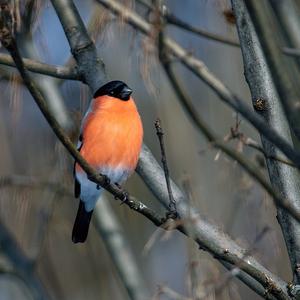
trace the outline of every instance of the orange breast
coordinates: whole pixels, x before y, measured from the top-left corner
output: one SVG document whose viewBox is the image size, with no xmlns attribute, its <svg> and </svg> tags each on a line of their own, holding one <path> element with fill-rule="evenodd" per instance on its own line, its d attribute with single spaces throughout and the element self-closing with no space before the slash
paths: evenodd
<svg viewBox="0 0 300 300">
<path fill-rule="evenodd" d="M 82 128 L 82 146 L 80 152 L 85 159 L 94 167 L 98 169 L 102 167 L 110 167 L 114 168 L 119 167 L 133 171 L 136 167 L 142 143 L 143 135 L 143 130 L 141 120 L 133 99 L 127 101 L 123 101 L 107 96 L 102 96 L 93 100 L 90 111 L 84 120 Z M 76 165 L 76 172 L 81 170 L 79 165 Z"/>
</svg>

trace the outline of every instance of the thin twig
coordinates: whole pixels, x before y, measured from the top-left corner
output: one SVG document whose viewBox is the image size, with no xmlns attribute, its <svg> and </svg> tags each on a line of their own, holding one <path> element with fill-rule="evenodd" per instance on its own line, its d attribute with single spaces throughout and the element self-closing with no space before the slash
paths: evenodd
<svg viewBox="0 0 300 300">
<path fill-rule="evenodd" d="M 169 196 L 169 202 L 170 200 L 169 206 L 169 210 L 168 217 L 173 218 L 177 218 L 178 214 L 177 215 L 176 203 L 173 196 L 171 187 L 170 182 L 170 178 L 165 148 L 163 136 L 164 135 L 163 128 L 162 130 L 160 119 L 157 119 L 155 122 L 156 133 L 158 137 L 160 145 L 161 155 L 161 160 L 163 167 L 163 171 L 164 169 L 166 183 Z"/>
<path fill-rule="evenodd" d="M 288 160 L 283 157 L 268 154 L 259 143 L 251 138 L 246 136 L 244 133 L 239 131 L 239 126 L 235 126 L 230 128 L 230 132 L 224 139 L 225 142 L 236 139 L 244 145 L 248 147 L 256 150 L 263 154 L 267 159 L 275 160 L 282 163 L 290 166 L 294 168 L 296 168 L 296 167 L 292 162 Z"/>
<path fill-rule="evenodd" d="M 197 27 L 191 25 L 176 16 L 164 5 L 162 11 L 162 16 L 168 24 L 175 25 L 175 26 L 187 31 L 195 34 L 201 37 L 225 44 L 236 47 L 239 47 L 239 43 L 229 38 L 226 38 L 220 35 L 212 33 Z M 137 1 L 149 10 L 153 11 L 154 7 L 152 6 L 144 0 L 137 0 Z"/>
</svg>

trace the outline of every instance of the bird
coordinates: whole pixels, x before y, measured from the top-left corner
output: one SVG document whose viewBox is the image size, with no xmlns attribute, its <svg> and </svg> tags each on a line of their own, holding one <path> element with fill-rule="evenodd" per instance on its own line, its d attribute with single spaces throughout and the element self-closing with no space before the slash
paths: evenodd
<svg viewBox="0 0 300 300">
<path fill-rule="evenodd" d="M 138 111 L 133 98 L 131 95 L 133 91 L 123 81 L 115 80 L 107 83 L 100 87 L 95 93 L 87 111 L 81 123 L 81 128 L 77 148 L 80 153 L 87 162 L 99 173 L 106 176 L 110 182 L 122 186 L 135 170 L 138 160 L 142 145 L 143 137 L 143 127 L 140 115 Z M 85 172 L 78 163 L 74 162 L 75 198 L 79 198 L 79 205 L 72 232 L 72 241 L 75 243 L 82 243 L 86 241 L 93 211 L 97 201 L 103 192 L 103 188 L 90 180 Z"/>
</svg>

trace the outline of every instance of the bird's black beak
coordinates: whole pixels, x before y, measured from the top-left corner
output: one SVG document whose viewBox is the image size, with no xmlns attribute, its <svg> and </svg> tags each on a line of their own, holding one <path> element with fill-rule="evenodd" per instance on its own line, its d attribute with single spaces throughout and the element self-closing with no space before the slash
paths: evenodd
<svg viewBox="0 0 300 300">
<path fill-rule="evenodd" d="M 121 93 L 121 99 L 124 100 L 129 100 L 130 96 L 131 95 L 133 91 L 128 87 L 124 87 Z"/>
</svg>

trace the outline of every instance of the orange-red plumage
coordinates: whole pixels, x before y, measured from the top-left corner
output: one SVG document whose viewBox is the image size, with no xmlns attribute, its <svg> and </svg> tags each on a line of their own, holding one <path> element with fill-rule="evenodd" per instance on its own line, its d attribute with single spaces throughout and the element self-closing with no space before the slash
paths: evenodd
<svg viewBox="0 0 300 300">
<path fill-rule="evenodd" d="M 117 101 L 113 97 L 107 96 L 102 96 L 94 99 L 89 112 L 84 121 L 82 128 L 82 146 L 80 152 L 85 159 L 95 168 L 103 166 L 107 166 L 112 168 L 117 167 L 122 167 L 132 171 L 135 169 L 141 148 L 143 134 L 143 130 L 140 118 L 135 104 L 132 98 L 127 101 Z M 80 165 L 76 165 L 76 171 L 81 171 Z"/>
</svg>

